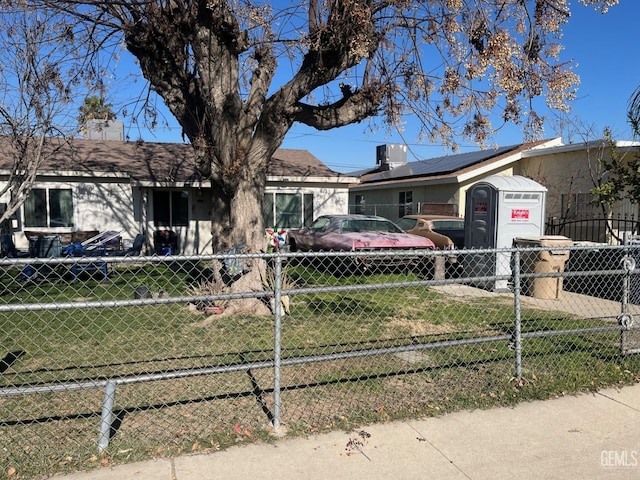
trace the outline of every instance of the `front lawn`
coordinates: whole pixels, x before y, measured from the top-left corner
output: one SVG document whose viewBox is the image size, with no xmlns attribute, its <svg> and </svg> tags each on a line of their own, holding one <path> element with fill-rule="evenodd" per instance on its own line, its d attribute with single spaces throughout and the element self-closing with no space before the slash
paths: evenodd
<svg viewBox="0 0 640 480">
<path fill-rule="evenodd" d="M 638 357 L 619 355 L 619 333 L 567 334 L 523 341 L 523 378 L 515 379 L 515 355 L 508 340 L 464 344 L 465 339 L 508 336 L 513 332 L 513 300 L 509 297 L 453 298 L 422 285 L 398 286 L 398 282 L 417 281 L 416 277 L 401 275 L 373 275 L 341 278 L 300 266 L 287 270 L 298 287 L 388 284 L 371 290 L 290 294 L 291 314 L 282 318 L 281 420 L 291 435 L 313 433 L 365 423 L 440 414 L 462 409 L 485 408 L 634 382 L 640 375 Z M 121 269 L 106 282 L 86 277 L 79 282 L 45 281 L 30 284 L 15 282 L 15 272 L 6 271 L 0 304 L 34 304 L 32 309 L 3 312 L 0 321 L 4 361 L 0 384 L 2 388 L 70 383 L 239 365 L 273 360 L 274 318 L 248 315 L 208 316 L 196 313 L 183 302 L 77 309 L 72 302 L 105 302 L 116 299 L 132 299 L 136 286 L 145 285 L 153 295 L 161 299 L 184 296 L 199 278 L 194 269 L 162 264 Z M 103 458 L 97 455 L 96 444 L 100 422 L 103 389 L 0 398 L 0 438 L 5 439 L 0 463 L 17 468 L 16 478 L 35 478 L 57 472 L 98 467 L 103 462 L 111 464 L 182 453 L 214 450 L 249 441 L 271 440 L 269 423 L 274 411 L 274 369 L 255 368 L 118 386 L 112 440 Z M 522 310 L 523 332 L 562 330 L 603 326 L 603 322 L 549 310 Z M 39 309 L 39 304 L 61 302 L 65 308 Z M 386 348 L 382 355 L 362 354 Z"/>
</svg>

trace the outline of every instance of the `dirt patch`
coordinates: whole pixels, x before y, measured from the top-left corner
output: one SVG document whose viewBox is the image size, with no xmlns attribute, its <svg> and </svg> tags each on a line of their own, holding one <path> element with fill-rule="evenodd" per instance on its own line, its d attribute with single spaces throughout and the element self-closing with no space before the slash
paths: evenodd
<svg viewBox="0 0 640 480">
<path fill-rule="evenodd" d="M 396 317 L 391 318 L 386 327 L 387 332 L 397 336 L 398 330 L 404 330 L 411 336 L 419 337 L 417 336 L 437 335 L 454 332 L 456 330 L 453 326 L 445 324 L 434 324 L 424 319 L 411 319 L 404 317 Z"/>
</svg>

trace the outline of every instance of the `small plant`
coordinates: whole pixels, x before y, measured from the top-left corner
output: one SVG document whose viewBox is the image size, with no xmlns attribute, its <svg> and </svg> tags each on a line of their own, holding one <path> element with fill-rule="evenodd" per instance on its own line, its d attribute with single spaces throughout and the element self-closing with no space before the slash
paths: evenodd
<svg viewBox="0 0 640 480">
<path fill-rule="evenodd" d="M 268 264 L 263 271 L 262 269 L 260 273 L 263 285 L 268 290 L 275 290 L 275 269 Z M 282 269 L 280 288 L 283 290 L 291 290 L 296 288 L 295 280 L 290 276 L 286 268 Z M 290 314 L 290 303 L 288 295 L 281 295 L 281 301 L 283 313 Z M 275 306 L 274 299 L 272 299 L 270 306 L 273 312 Z"/>
<path fill-rule="evenodd" d="M 221 279 L 213 279 L 211 280 L 204 280 L 197 284 L 187 287 L 187 294 L 193 296 L 207 296 L 220 295 L 226 291 L 226 286 Z M 225 299 L 217 299 L 213 300 L 200 300 L 195 303 L 198 310 L 205 311 L 209 307 L 215 307 L 224 308 L 229 301 Z"/>
<path fill-rule="evenodd" d="M 261 276 L 262 282 L 266 289 L 273 290 L 275 287 L 275 272 L 273 268 L 268 265 L 265 270 L 260 272 Z M 281 282 L 281 290 L 290 290 L 296 288 L 296 283 L 295 281 L 288 272 L 286 267 L 282 269 Z"/>
</svg>

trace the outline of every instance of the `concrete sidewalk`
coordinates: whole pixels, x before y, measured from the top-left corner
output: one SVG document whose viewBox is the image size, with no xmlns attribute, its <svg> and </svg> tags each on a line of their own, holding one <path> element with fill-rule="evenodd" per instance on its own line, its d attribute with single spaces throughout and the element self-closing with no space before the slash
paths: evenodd
<svg viewBox="0 0 640 480">
<path fill-rule="evenodd" d="M 190 455 L 169 459 L 161 459 L 57 477 L 72 480 L 117 480 L 152 479 L 165 480 L 230 479 L 292 480 L 307 479 L 458 479 L 604 479 L 640 479 L 640 385 L 548 400 L 524 403 L 512 408 L 456 412 L 440 417 L 365 426 L 349 433 L 337 432 L 303 438 L 284 439 L 272 444 L 252 444 L 205 455 Z"/>
</svg>

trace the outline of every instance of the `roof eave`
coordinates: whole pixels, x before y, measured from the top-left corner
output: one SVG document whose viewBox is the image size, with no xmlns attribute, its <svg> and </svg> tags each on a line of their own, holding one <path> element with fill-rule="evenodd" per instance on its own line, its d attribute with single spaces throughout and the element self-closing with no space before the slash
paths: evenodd
<svg viewBox="0 0 640 480">
<path fill-rule="evenodd" d="M 128 179 L 130 178 L 130 174 L 126 172 L 106 172 L 96 171 L 90 172 L 84 171 L 62 170 L 38 170 L 37 175 L 38 178 L 43 177 L 70 177 L 93 178 L 105 178 Z M 0 175 L 10 175 L 13 171 L 6 169 L 0 169 Z"/>
<path fill-rule="evenodd" d="M 560 144 L 548 146 L 543 146 L 523 152 L 522 158 L 528 158 L 546 155 L 550 155 L 588 149 L 602 148 L 604 146 L 609 146 L 603 144 L 604 140 L 596 140 L 587 142 L 564 144 L 560 143 Z M 616 148 L 624 152 L 631 151 L 636 151 L 640 149 L 640 142 L 630 141 L 615 141 L 614 144 Z"/>
<path fill-rule="evenodd" d="M 139 180 L 132 178 L 131 181 L 131 185 L 135 187 L 150 188 L 200 188 L 202 189 L 211 187 L 211 183 L 209 180 L 183 181 L 172 181 L 150 180 Z"/>
<path fill-rule="evenodd" d="M 347 184 L 356 183 L 360 180 L 356 177 L 346 176 L 289 176 L 267 175 L 267 182 L 292 183 L 330 183 Z"/>
</svg>

